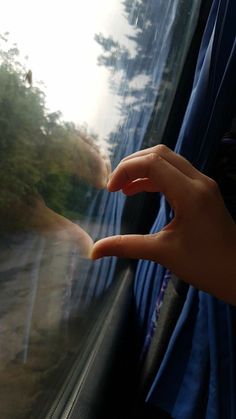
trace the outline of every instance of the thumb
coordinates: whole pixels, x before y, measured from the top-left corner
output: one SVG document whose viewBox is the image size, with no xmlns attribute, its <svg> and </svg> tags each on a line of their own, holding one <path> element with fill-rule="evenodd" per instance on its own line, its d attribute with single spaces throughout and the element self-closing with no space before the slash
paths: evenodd
<svg viewBox="0 0 236 419">
<path fill-rule="evenodd" d="M 123 258 L 141 259 L 145 259 L 152 260 L 156 262 L 160 262 L 165 259 L 165 254 L 169 251 L 168 240 L 166 240 L 166 231 L 162 231 L 156 234 L 140 235 L 121 235 L 113 236 L 106 238 L 100 240 L 94 244 L 92 251 L 91 258 L 96 259 L 100 258 L 104 256 L 115 256 Z"/>
</svg>

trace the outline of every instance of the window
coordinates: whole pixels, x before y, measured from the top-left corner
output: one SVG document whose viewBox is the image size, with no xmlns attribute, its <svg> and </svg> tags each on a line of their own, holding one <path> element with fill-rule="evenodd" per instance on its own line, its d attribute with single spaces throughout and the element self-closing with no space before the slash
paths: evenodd
<svg viewBox="0 0 236 419">
<path fill-rule="evenodd" d="M 35 2 L 10 0 L 2 6 L 0 44 L 0 172 L 1 180 L 0 203 L 0 349 L 0 396 L 1 416 L 5 419 L 36 418 L 38 411 L 44 418 L 72 371 L 77 375 L 81 373 L 94 342 L 98 338 L 104 313 L 103 293 L 111 290 L 116 266 L 115 257 L 93 262 L 89 258 L 92 241 L 104 236 L 119 233 L 125 199 L 120 193 L 110 196 L 104 188 L 110 171 L 124 156 L 141 148 L 162 141 L 162 137 L 198 16 L 200 1 L 180 0 L 102 0 L 93 3 L 71 0 L 58 2 L 54 0 Z"/>
</svg>

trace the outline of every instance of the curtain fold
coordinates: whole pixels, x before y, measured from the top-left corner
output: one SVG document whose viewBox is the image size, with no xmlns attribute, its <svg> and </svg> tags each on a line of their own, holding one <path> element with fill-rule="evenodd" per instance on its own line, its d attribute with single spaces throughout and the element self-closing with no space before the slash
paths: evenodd
<svg viewBox="0 0 236 419">
<path fill-rule="evenodd" d="M 143 62 L 143 57 L 139 57 L 137 44 L 137 55 L 135 63 L 137 76 L 142 77 L 148 77 L 151 89 L 147 88 L 144 97 L 140 106 L 129 106 L 129 112 L 121 120 L 119 130 L 116 131 L 114 143 L 117 142 L 118 146 L 115 150 L 112 161 L 112 168 L 116 167 L 122 158 L 144 147 L 145 143 L 151 144 L 156 141 L 155 134 L 152 130 L 152 119 L 158 119 L 160 135 L 163 130 L 171 108 L 175 93 L 184 64 L 185 60 L 198 20 L 201 1 L 181 0 L 173 0 L 155 2 L 148 0 L 145 6 L 152 13 L 154 21 L 153 30 L 143 28 L 143 38 L 142 42 L 146 42 L 147 53 L 151 60 L 151 64 L 145 69 Z M 74 281 L 73 294 L 71 303 L 75 310 L 86 308 L 94 298 L 101 296 L 110 286 L 114 280 L 116 268 L 116 257 L 97 260 L 91 264 L 86 261 L 80 261 L 76 269 L 79 273 L 83 272 L 78 281 Z M 125 204 L 125 197 L 120 191 L 116 194 L 110 194 L 105 190 L 97 193 L 92 205 L 88 210 L 88 220 L 99 220 L 90 228 L 89 232 L 94 240 L 102 237 L 120 234 L 122 227 L 122 216 Z M 181 42 L 182 47 L 180 50 L 177 42 Z M 120 105 L 124 106 L 121 100 Z"/>
<path fill-rule="evenodd" d="M 232 326 L 235 321 L 235 309 L 205 293 L 190 287 L 182 312 L 177 321 L 163 360 L 147 397 L 147 401 L 168 411 L 174 418 L 185 419 L 222 419 L 236 418 L 235 396 L 236 392 L 235 349 L 235 333 Z M 234 110 L 236 87 L 236 5 L 235 0 L 214 0 L 203 37 L 198 59 L 192 91 L 180 133 L 176 143 L 175 151 L 183 155 L 201 171 L 208 172 L 214 159 L 220 140 L 228 127 Z M 155 309 L 166 271 L 163 267 L 147 261 L 139 261 L 134 288 L 137 314 L 144 342 L 157 313 Z M 151 232 L 157 232 L 170 221 L 172 214 L 163 196 L 161 206 Z"/>
</svg>

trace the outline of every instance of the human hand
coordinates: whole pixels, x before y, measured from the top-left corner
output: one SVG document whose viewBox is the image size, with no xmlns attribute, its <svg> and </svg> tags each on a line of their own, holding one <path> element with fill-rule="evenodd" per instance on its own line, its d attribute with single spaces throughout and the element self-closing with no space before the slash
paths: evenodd
<svg viewBox="0 0 236 419">
<path fill-rule="evenodd" d="M 63 243 L 64 242 L 69 243 L 77 249 L 80 257 L 89 259 L 91 257 L 91 253 L 93 246 L 93 240 L 87 232 L 77 224 L 62 216 L 47 207 L 43 199 L 40 195 L 35 193 L 35 194 L 27 197 L 27 202 L 24 200 L 19 200 L 11 204 L 11 206 L 7 208 L 7 214 L 5 213 L 0 214 L 4 220 L 6 229 L 9 232 L 26 231 L 26 232 L 35 231 L 41 236 L 54 241 Z"/>
<path fill-rule="evenodd" d="M 121 190 L 127 195 L 133 195 L 142 191 L 153 192 L 162 192 L 174 210 L 174 219 L 158 233 L 146 235 L 129 235 L 109 237 L 95 243 L 92 254 L 93 259 L 114 255 L 120 257 L 151 260 L 159 263 L 168 268 L 183 280 L 228 302 L 236 304 L 236 228 L 233 220 L 227 211 L 217 185 L 213 180 L 199 172 L 186 160 L 163 145 L 160 145 L 149 149 L 143 150 L 123 159 L 113 173 L 107 185 L 109 192 Z"/>
<path fill-rule="evenodd" d="M 29 210 L 28 206 L 28 223 L 27 227 L 31 230 L 35 230 L 41 235 L 47 238 L 55 240 L 58 242 L 69 242 L 77 249 L 79 256 L 83 258 L 90 259 L 92 247 L 93 247 L 93 240 L 86 231 L 77 224 L 62 216 L 47 207 L 41 197 L 41 199 L 35 200 L 34 206 Z"/>
</svg>

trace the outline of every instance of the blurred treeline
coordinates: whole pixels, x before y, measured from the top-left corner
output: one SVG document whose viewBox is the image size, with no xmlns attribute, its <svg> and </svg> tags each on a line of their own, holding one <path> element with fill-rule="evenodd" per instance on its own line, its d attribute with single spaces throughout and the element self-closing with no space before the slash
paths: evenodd
<svg viewBox="0 0 236 419">
<path fill-rule="evenodd" d="M 60 112 L 47 112 L 45 101 L 45 95 L 39 87 L 29 84 L 26 77 L 27 69 L 20 62 L 19 57 L 20 53 L 16 45 L 9 46 L 8 34 L 0 35 L 0 178 L 1 182 L 0 197 L 0 210 L 1 228 L 4 221 L 4 216 L 22 203 L 33 206 L 35 197 L 40 196 L 51 209 L 65 216 L 76 219 L 77 215 L 85 214 L 92 198 L 94 186 L 99 188 L 103 186 L 105 173 L 104 161 L 96 144 L 97 137 L 85 135 L 79 127 L 70 122 L 62 121 Z"/>
</svg>

